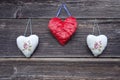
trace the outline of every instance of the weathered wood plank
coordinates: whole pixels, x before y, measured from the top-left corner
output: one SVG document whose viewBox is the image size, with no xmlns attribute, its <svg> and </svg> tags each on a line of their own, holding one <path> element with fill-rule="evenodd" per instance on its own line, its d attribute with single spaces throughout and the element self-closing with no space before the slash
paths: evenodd
<svg viewBox="0 0 120 80">
<path fill-rule="evenodd" d="M 37 59 L 37 60 L 26 59 L 24 60 L 19 58 L 19 60 L 14 59 L 12 60 L 7 59 L 3 60 L 0 60 L 0 71 L 1 69 L 0 76 L 0 80 L 33 80 L 119 80 L 120 76 L 120 61 L 114 61 L 114 59 L 110 61 L 100 61 L 96 62 L 98 59 L 95 59 L 94 58 L 94 62 L 91 58 L 91 61 L 82 61 L 78 60 L 77 62 L 75 61 L 63 61 L 64 59 L 62 61 L 58 61 L 56 58 L 56 62 L 53 58 L 53 61 L 49 60 L 41 60 Z M 9 75 L 5 75 L 9 77 L 6 77 L 4 76 L 3 73 Z M 100 60 L 102 60 L 103 59 L 99 59 Z M 8 67 L 11 66 L 11 68 Z"/>
<path fill-rule="evenodd" d="M 56 12 L 58 8 L 59 5 L 60 7 L 61 2 L 63 2 L 63 0 L 61 1 L 62 0 L 1 0 L 0 3 L 0 18 L 15 18 L 16 11 L 18 6 L 21 5 L 22 5 L 21 17 L 24 18 L 32 17 L 35 18 L 50 18 L 55 16 L 56 14 Z M 75 17 L 80 18 L 120 18 L 120 0 L 64 0 L 68 6 L 71 12 Z M 65 17 L 66 15 L 66 13 L 64 12 L 61 13 L 62 17 Z"/>
<path fill-rule="evenodd" d="M 91 53 L 86 44 L 86 38 L 88 34 L 92 33 L 92 29 L 94 20 L 90 19 L 84 20 L 78 20 L 78 28 L 75 34 L 72 38 L 65 46 L 61 46 L 51 34 L 47 26 L 48 24 L 49 19 L 34 19 L 32 20 L 33 24 L 33 33 L 37 34 L 39 36 L 40 40 L 39 45 L 37 49 L 32 57 L 93 57 Z M 0 19 L 0 57 L 24 57 L 22 53 L 21 53 L 17 47 L 16 43 L 16 39 L 19 35 L 23 35 L 25 28 L 27 20 L 23 19 Z M 99 57 L 120 57 L 120 42 L 119 44 L 120 40 L 120 20 L 118 19 L 102 19 L 98 20 L 98 21 L 101 31 L 101 33 L 105 34 L 108 38 L 108 46 L 101 56 Z"/>
</svg>

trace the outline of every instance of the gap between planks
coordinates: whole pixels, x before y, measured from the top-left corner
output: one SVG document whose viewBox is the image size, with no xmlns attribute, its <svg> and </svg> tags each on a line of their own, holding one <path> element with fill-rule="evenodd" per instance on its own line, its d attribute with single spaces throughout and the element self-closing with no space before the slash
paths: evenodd
<svg viewBox="0 0 120 80">
<path fill-rule="evenodd" d="M 61 61 L 59 62 L 120 62 L 120 58 L 0 58 L 0 62 L 3 61 L 54 61 L 55 62 L 56 61 L 57 62 Z"/>
</svg>

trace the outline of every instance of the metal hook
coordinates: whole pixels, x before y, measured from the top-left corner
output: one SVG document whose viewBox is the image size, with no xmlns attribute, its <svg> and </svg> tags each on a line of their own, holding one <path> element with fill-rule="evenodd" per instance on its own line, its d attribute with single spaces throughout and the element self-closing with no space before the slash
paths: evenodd
<svg viewBox="0 0 120 80">
<path fill-rule="evenodd" d="M 15 12 L 14 14 L 14 18 L 20 18 L 22 15 L 21 11 L 22 13 L 22 6 L 18 6 L 18 8 Z"/>
<path fill-rule="evenodd" d="M 25 4 L 23 2 L 19 1 L 17 3 L 17 9 L 14 14 L 14 18 L 21 18 L 22 14 L 22 9 Z"/>
</svg>

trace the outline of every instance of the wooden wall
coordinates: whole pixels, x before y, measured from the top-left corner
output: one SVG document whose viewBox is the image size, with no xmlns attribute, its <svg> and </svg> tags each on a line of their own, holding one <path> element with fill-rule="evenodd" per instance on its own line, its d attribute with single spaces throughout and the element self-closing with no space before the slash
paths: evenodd
<svg viewBox="0 0 120 80">
<path fill-rule="evenodd" d="M 0 0 L 0 80 L 119 80 L 120 76 L 120 0 Z M 77 30 L 75 34 L 72 38 L 65 46 L 61 46 L 51 34 L 48 28 L 48 23 L 50 19 L 56 15 L 56 12 L 58 8 L 61 4 L 62 2 L 66 2 L 67 5 L 72 14 L 72 15 L 76 17 L 78 22 L 78 26 Z M 25 58 L 23 54 L 21 53 L 17 47 L 16 43 L 16 39 L 18 36 L 23 34 L 25 29 L 26 24 L 29 17 L 32 17 L 33 33 L 34 33 L 38 35 L 40 39 L 39 45 L 37 49 L 31 58 Z M 86 44 L 86 38 L 88 34 L 92 33 L 93 24 L 95 19 L 97 19 L 101 30 L 101 33 L 106 35 L 108 38 L 108 45 L 102 55 L 101 55 L 97 58 L 92 55 Z M 63 19 L 67 16 L 65 12 L 63 11 L 62 10 L 61 16 Z M 21 10 L 19 9 L 21 6 Z"/>
</svg>

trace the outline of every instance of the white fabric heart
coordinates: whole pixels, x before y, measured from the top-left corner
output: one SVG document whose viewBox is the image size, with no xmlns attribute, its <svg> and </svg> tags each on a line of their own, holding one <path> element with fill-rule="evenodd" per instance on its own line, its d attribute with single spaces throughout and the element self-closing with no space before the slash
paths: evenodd
<svg viewBox="0 0 120 80">
<path fill-rule="evenodd" d="M 23 36 L 21 36 L 17 37 L 16 42 L 17 40 L 17 45 L 18 47 L 26 57 L 30 57 L 36 48 L 38 44 L 39 40 L 39 39 L 37 35 L 31 35 L 27 37 Z"/>
<path fill-rule="evenodd" d="M 90 49 L 92 52 L 94 56 L 98 56 L 98 55 L 102 54 L 103 51 L 107 45 L 107 37 L 104 35 L 95 36 L 93 35 L 88 35 L 87 38 L 87 44 Z"/>
</svg>

